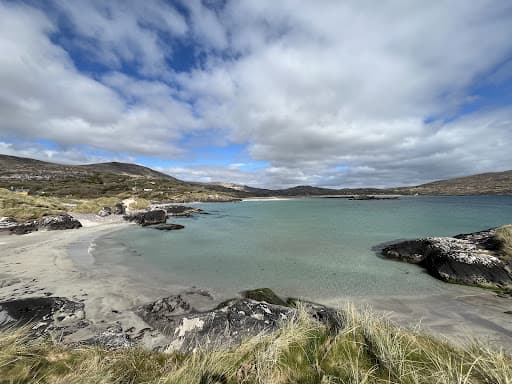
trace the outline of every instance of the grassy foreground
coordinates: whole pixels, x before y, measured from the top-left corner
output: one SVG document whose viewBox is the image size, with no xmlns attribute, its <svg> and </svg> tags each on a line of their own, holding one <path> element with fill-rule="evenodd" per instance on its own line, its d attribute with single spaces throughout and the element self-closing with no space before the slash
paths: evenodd
<svg viewBox="0 0 512 384">
<path fill-rule="evenodd" d="M 189 355 L 169 354 L 133 349 L 110 351 L 97 348 L 64 348 L 53 344 L 31 341 L 20 331 L 5 331 L 0 334 L 0 383 L 85 383 L 90 384 L 131 383 L 179 383 L 183 384 L 232 383 L 316 383 L 320 384 L 333 383 L 451 383 L 481 383 L 512 384 L 512 359 L 504 353 L 476 343 L 462 349 L 410 330 L 404 330 L 369 312 L 358 313 L 350 307 L 345 314 L 346 327 L 334 334 L 302 315 L 287 324 L 276 334 L 251 338 L 237 348 L 221 351 L 198 351 Z"/>
</svg>

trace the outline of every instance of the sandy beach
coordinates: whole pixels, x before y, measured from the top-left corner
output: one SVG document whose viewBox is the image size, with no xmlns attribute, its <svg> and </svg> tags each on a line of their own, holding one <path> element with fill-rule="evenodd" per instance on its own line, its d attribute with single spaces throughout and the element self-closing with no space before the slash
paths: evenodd
<svg viewBox="0 0 512 384">
<path fill-rule="evenodd" d="M 89 338 L 94 333 L 113 325 L 119 326 L 130 335 L 141 334 L 142 343 L 149 348 L 166 344 L 166 337 L 156 332 L 140 333 L 149 326 L 133 312 L 137 306 L 177 293 L 185 293 L 197 309 L 205 310 L 224 298 L 206 298 L 200 295 L 194 295 L 193 289 L 168 282 L 164 286 L 135 275 L 121 265 L 107 269 L 96 265 L 87 251 L 96 238 L 122 229 L 129 225 L 119 220 L 106 220 L 90 215 L 78 217 L 85 227 L 76 230 L 37 232 L 20 236 L 0 235 L 0 301 L 43 296 L 64 297 L 84 303 L 86 316 L 91 325 L 65 337 L 64 341 L 74 342 Z M 349 301 L 360 307 L 369 306 L 379 313 L 384 313 L 402 325 L 411 327 L 421 325 L 422 329 L 441 338 L 447 337 L 458 342 L 467 342 L 471 336 L 512 350 L 512 315 L 506 312 L 512 310 L 512 300 L 498 297 L 493 292 L 462 286 L 447 285 L 446 293 L 441 295 L 426 294 L 419 296 L 396 296 L 327 298 L 320 303 L 342 308 Z"/>
</svg>

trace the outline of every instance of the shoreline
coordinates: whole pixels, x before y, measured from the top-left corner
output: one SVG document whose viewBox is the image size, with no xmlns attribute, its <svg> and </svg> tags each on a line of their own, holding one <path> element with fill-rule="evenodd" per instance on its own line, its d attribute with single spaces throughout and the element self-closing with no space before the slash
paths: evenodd
<svg viewBox="0 0 512 384">
<path fill-rule="evenodd" d="M 124 330 L 130 330 L 131 335 L 140 335 L 143 347 L 152 348 L 165 345 L 168 339 L 158 332 L 144 333 L 148 326 L 134 311 L 136 307 L 163 297 L 190 292 L 194 288 L 175 285 L 170 282 L 164 286 L 153 284 L 143 277 L 136 279 L 128 267 L 121 265 L 106 269 L 78 253 L 88 249 L 96 239 L 132 225 L 121 221 L 105 220 L 81 217 L 85 225 L 80 229 L 59 231 L 37 232 L 25 235 L 0 236 L 0 244 L 2 244 L 0 286 L 0 301 L 40 296 L 65 297 L 83 303 L 87 320 L 91 321 L 91 326 L 65 337 L 63 341 L 72 343 L 89 338 L 99 331 L 118 325 Z M 419 296 L 341 296 L 319 300 L 320 304 L 341 308 L 350 302 L 359 307 L 370 306 L 376 313 L 385 314 L 402 326 L 414 327 L 421 323 L 423 330 L 440 339 L 448 339 L 461 343 L 475 336 L 512 350 L 512 316 L 504 312 L 510 309 L 510 299 L 496 297 L 493 293 L 481 289 L 447 284 L 444 294 L 427 294 Z M 192 295 L 188 298 L 200 310 L 211 308 L 225 298 L 217 297 L 208 300 Z"/>
</svg>

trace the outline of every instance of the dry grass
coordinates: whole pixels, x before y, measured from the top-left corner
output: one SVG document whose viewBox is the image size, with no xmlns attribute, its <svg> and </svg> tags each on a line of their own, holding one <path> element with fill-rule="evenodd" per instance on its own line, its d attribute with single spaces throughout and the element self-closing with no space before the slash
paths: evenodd
<svg viewBox="0 0 512 384">
<path fill-rule="evenodd" d="M 499 241 L 501 245 L 501 249 L 503 253 L 507 258 L 512 259 L 512 225 L 506 225 L 496 229 L 495 238 Z"/>
<path fill-rule="evenodd" d="M 24 195 L 9 191 L 9 190 L 0 188 L 0 216 L 14 217 L 18 220 L 24 220 L 35 219 L 43 216 L 59 214 L 66 212 L 67 207 L 62 203 L 61 199 L 49 197 L 39 197 Z"/>
<path fill-rule="evenodd" d="M 178 383 L 182 384 L 233 383 L 276 384 L 297 383 L 420 384 L 464 384 L 481 383 L 512 384 L 512 361 L 510 357 L 485 345 L 476 343 L 463 349 L 433 339 L 418 332 L 399 328 L 389 322 L 369 312 L 359 313 L 349 307 L 345 313 L 345 328 L 334 335 L 302 314 L 272 335 L 263 335 L 247 340 L 237 348 L 215 351 L 198 351 L 189 355 L 169 354 L 132 349 L 109 351 L 97 348 L 80 348 L 68 349 L 47 343 L 30 343 L 21 331 L 5 331 L 0 334 L 0 383 L 99 383 L 106 384 L 131 383 Z"/>
</svg>

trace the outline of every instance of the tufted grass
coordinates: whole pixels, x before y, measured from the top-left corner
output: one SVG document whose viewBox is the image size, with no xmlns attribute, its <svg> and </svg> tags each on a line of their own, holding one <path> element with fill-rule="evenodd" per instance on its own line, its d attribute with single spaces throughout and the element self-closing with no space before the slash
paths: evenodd
<svg viewBox="0 0 512 384">
<path fill-rule="evenodd" d="M 68 348 L 45 342 L 30 341 L 23 330 L 8 330 L 0 332 L 0 383 L 64 383 L 69 384 L 168 383 L 193 384 L 233 383 L 276 384 L 292 383 L 317 384 L 335 383 L 374 384 L 394 383 L 403 384 L 464 384 L 479 383 L 512 384 L 512 358 L 502 352 L 480 343 L 474 343 L 463 348 L 440 341 L 416 331 L 400 328 L 389 321 L 368 311 L 358 312 L 350 307 L 344 312 L 345 328 L 334 334 L 302 314 L 283 326 L 281 330 L 271 335 L 262 335 L 247 340 L 238 347 L 226 350 L 200 351 L 186 355 L 173 353 L 167 354 L 134 348 L 112 351 L 92 347 Z"/>
<path fill-rule="evenodd" d="M 495 237 L 501 245 L 501 249 L 505 257 L 512 260 L 512 225 L 509 224 L 496 229 Z"/>
</svg>

